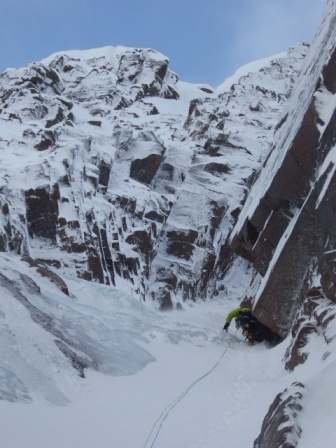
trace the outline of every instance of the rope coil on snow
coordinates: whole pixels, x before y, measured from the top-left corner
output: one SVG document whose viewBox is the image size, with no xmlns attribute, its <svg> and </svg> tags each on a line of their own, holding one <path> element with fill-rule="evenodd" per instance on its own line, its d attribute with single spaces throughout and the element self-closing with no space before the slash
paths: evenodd
<svg viewBox="0 0 336 448">
<path fill-rule="evenodd" d="M 187 394 L 194 386 L 210 374 L 218 365 L 224 356 L 231 345 L 233 339 L 230 339 L 228 344 L 225 348 L 222 354 L 218 360 L 209 371 L 208 371 L 203 375 L 197 379 L 181 392 L 179 396 L 172 401 L 161 413 L 153 425 L 151 430 L 142 448 L 150 447 L 148 448 L 153 448 L 158 436 L 165 421 L 170 413 L 177 405 Z M 150 445 L 149 445 L 152 435 L 153 439 Z M 154 435 L 155 428 L 156 431 Z"/>
</svg>

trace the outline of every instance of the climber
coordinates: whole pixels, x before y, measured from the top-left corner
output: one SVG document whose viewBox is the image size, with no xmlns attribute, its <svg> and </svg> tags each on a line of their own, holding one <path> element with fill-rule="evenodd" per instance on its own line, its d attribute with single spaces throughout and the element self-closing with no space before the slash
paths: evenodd
<svg viewBox="0 0 336 448">
<path fill-rule="evenodd" d="M 237 329 L 242 328 L 242 333 L 246 338 L 247 341 L 250 346 L 254 345 L 254 342 L 260 342 L 265 341 L 269 342 L 273 346 L 280 342 L 280 337 L 260 322 L 253 316 L 250 308 L 242 307 L 234 309 L 228 314 L 223 330 L 227 332 L 231 322 L 235 317 L 235 322 Z"/>
<path fill-rule="evenodd" d="M 242 328 L 250 321 L 252 314 L 251 309 L 246 307 L 241 307 L 233 309 L 227 316 L 226 321 L 226 322 L 223 328 L 227 333 L 230 324 L 233 319 L 235 319 L 235 324 L 237 329 Z"/>
</svg>

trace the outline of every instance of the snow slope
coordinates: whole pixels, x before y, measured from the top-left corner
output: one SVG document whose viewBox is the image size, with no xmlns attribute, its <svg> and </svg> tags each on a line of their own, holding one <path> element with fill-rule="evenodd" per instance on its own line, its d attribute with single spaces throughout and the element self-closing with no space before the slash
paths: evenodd
<svg viewBox="0 0 336 448">
<path fill-rule="evenodd" d="M 255 73 L 263 69 L 267 65 L 276 59 L 284 58 L 287 54 L 285 51 L 276 55 L 269 57 L 250 62 L 244 65 L 235 71 L 235 72 L 216 88 L 216 92 L 218 95 L 226 92 L 230 90 L 231 86 L 239 82 L 240 78 L 248 76 L 251 73 Z"/>
<path fill-rule="evenodd" d="M 98 354 L 107 349 L 98 371 L 94 365 L 85 370 L 85 378 L 81 378 L 63 356 L 62 365 L 56 347 L 49 333 L 31 320 L 24 306 L 12 297 L 2 301 L 1 318 L 1 341 L 6 333 L 12 337 L 12 359 L 1 358 L 0 386 L 5 383 L 4 367 L 6 363 L 11 378 L 18 377 L 13 389 L 12 401 L 0 400 L 0 446 L 7 448 L 73 448 L 110 447 L 211 448 L 221 446 L 233 448 L 252 447 L 254 439 L 258 436 L 263 418 L 275 396 L 296 381 L 305 382 L 303 409 L 297 419 L 304 432 L 298 448 L 315 448 L 318 440 L 319 446 L 329 446 L 336 435 L 335 426 L 330 424 L 336 417 L 331 390 L 335 390 L 336 365 L 335 354 L 321 357 L 326 348 L 318 336 L 310 336 L 308 361 L 291 373 L 285 371 L 281 360 L 288 345 L 288 339 L 272 350 L 263 343 L 249 348 L 232 324 L 227 334 L 221 331 L 227 312 L 237 305 L 237 300 L 223 301 L 220 297 L 212 301 L 186 305 L 183 311 L 161 313 L 113 288 L 68 278 L 69 296 L 62 295 L 49 280 L 38 276 L 30 269 L 30 274 L 40 286 L 42 296 L 49 304 L 35 303 L 40 309 L 48 307 L 53 317 L 58 317 L 61 326 L 66 325 L 73 338 L 80 334 L 83 353 L 90 344 L 90 338 L 95 338 L 95 350 Z M 2 256 L 0 260 L 1 270 L 14 280 L 14 267 L 11 258 Z M 29 270 L 26 265 L 15 263 L 16 274 L 27 274 Z M 26 293 L 28 300 L 37 301 L 34 293 Z M 26 395 L 18 396 L 19 385 Z"/>
</svg>

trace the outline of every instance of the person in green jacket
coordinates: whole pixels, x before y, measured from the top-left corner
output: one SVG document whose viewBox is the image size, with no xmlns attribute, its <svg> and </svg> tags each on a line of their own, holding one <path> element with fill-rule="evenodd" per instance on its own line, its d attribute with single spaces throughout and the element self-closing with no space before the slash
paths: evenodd
<svg viewBox="0 0 336 448">
<path fill-rule="evenodd" d="M 260 322 L 252 314 L 252 310 L 247 307 L 238 307 L 240 308 L 233 309 L 227 316 L 225 324 L 223 328 L 227 333 L 230 324 L 233 319 L 235 319 L 237 329 L 242 328 L 242 333 L 246 338 L 248 345 L 253 346 L 254 342 L 258 342 L 267 341 L 273 346 L 277 344 L 281 341 L 281 338 L 267 327 Z"/>
<path fill-rule="evenodd" d="M 243 327 L 246 323 L 248 323 L 252 316 L 252 311 L 250 308 L 244 307 L 238 307 L 240 308 L 233 309 L 227 316 L 225 324 L 223 328 L 227 333 L 230 324 L 233 319 L 235 319 L 236 327 L 239 328 Z"/>
</svg>

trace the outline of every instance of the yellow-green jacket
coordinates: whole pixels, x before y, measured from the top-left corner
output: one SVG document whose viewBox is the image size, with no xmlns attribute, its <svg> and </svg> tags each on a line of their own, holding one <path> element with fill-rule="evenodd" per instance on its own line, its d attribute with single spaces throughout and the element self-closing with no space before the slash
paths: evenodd
<svg viewBox="0 0 336 448">
<path fill-rule="evenodd" d="M 227 315 L 226 322 L 230 324 L 233 318 L 237 319 L 239 317 L 240 313 L 244 313 L 244 312 L 248 313 L 249 311 L 251 314 L 251 309 L 249 308 L 239 308 L 241 307 L 234 309 Z"/>
</svg>

